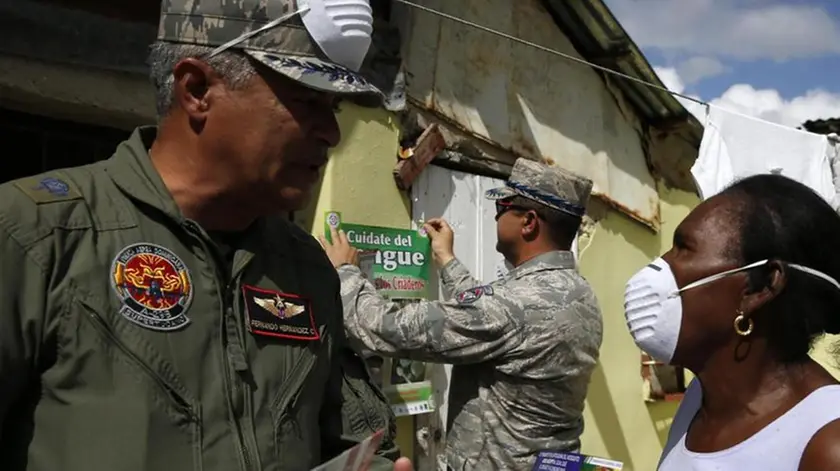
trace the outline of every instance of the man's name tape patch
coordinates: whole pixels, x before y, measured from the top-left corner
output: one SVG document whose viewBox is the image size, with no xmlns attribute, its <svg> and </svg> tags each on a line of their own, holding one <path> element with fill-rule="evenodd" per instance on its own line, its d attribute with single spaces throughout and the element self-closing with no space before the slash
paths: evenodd
<svg viewBox="0 0 840 471">
<path fill-rule="evenodd" d="M 260 288 L 248 285 L 243 285 L 242 290 L 246 308 L 247 324 L 249 331 L 256 335 L 299 340 L 320 340 L 320 333 L 315 323 L 314 313 L 312 312 L 310 300 L 298 295 Z"/>
</svg>

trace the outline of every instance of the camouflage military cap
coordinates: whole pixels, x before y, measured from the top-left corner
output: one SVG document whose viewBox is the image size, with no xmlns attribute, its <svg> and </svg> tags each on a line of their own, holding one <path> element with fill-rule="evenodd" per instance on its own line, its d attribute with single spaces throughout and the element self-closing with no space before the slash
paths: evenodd
<svg viewBox="0 0 840 471">
<path fill-rule="evenodd" d="M 378 89 L 359 73 L 329 60 L 307 31 L 298 13 L 307 2 L 300 0 L 162 0 L 158 35 L 156 39 L 168 42 L 218 47 L 256 30 L 283 17 L 289 18 L 232 46 L 273 70 L 308 87 L 321 91 L 345 95 L 361 95 L 361 99 L 375 97 L 379 102 L 383 95 Z"/>
<path fill-rule="evenodd" d="M 555 166 L 550 166 L 523 158 L 519 158 L 515 163 L 510 177 L 504 187 L 488 190 L 485 195 L 487 199 L 498 200 L 518 196 L 524 197 L 554 209 L 576 216 L 584 216 L 593 184 L 590 179 L 572 173 Z"/>
</svg>

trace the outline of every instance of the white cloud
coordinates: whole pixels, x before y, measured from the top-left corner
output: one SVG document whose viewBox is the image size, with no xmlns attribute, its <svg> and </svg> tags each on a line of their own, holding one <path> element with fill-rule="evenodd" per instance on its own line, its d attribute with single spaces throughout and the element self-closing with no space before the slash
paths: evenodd
<svg viewBox="0 0 840 471">
<path fill-rule="evenodd" d="M 840 22 L 819 6 L 800 3 L 783 3 L 777 0 L 607 0 L 608 5 L 632 38 L 643 48 L 656 48 L 666 53 L 719 56 L 744 60 L 761 59 L 785 60 L 840 53 Z"/>
<path fill-rule="evenodd" d="M 782 97 L 778 91 L 773 89 L 757 89 L 748 84 L 736 84 L 727 89 L 722 95 L 709 101 L 712 105 L 796 128 L 808 120 L 840 117 L 840 94 L 818 89 L 811 90 L 801 96 L 788 100 Z M 668 89 L 681 94 L 685 88 L 685 83 L 675 68 L 654 67 L 654 70 Z M 702 106 L 684 99 L 677 99 L 702 122 L 703 110 Z M 689 95 L 696 99 L 700 97 Z"/>
<path fill-rule="evenodd" d="M 696 56 L 677 64 L 676 69 L 685 85 L 690 85 L 698 82 L 704 79 L 720 75 L 730 70 L 716 58 L 705 56 Z"/>
<path fill-rule="evenodd" d="M 758 90 L 747 84 L 738 84 L 732 86 L 720 97 L 712 101 L 712 104 L 774 122 L 794 127 L 798 127 L 807 120 L 817 119 L 836 118 L 840 113 L 840 94 L 818 89 L 809 91 L 804 95 L 786 101 L 776 90 L 770 89 Z"/>
</svg>

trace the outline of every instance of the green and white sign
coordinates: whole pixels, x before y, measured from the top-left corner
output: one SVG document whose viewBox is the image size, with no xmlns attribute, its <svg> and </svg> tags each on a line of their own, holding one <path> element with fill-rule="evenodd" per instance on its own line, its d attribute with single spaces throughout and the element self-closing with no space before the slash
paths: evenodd
<svg viewBox="0 0 840 471">
<path fill-rule="evenodd" d="M 391 299 L 423 299 L 428 297 L 431 256 L 430 242 L 424 230 L 409 230 L 345 223 L 338 212 L 331 211 L 326 214 L 325 223 L 325 235 L 331 243 L 330 228 L 343 229 L 350 244 L 362 252 L 360 265 L 380 294 Z"/>
<path fill-rule="evenodd" d="M 392 385 L 384 388 L 383 391 L 387 397 L 396 416 L 418 415 L 433 412 L 435 408 L 432 385 L 430 381 L 423 381 L 414 383 Z"/>
</svg>

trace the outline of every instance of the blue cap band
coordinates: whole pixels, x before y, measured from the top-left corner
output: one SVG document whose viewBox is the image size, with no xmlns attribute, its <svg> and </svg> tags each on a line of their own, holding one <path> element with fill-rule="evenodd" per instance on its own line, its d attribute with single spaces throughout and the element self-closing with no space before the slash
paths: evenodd
<svg viewBox="0 0 840 471">
<path fill-rule="evenodd" d="M 575 216 L 582 217 L 585 213 L 585 208 L 581 206 L 574 204 L 556 196 L 515 182 L 507 181 L 505 185 L 538 201 L 546 205 L 568 213 Z"/>
</svg>

